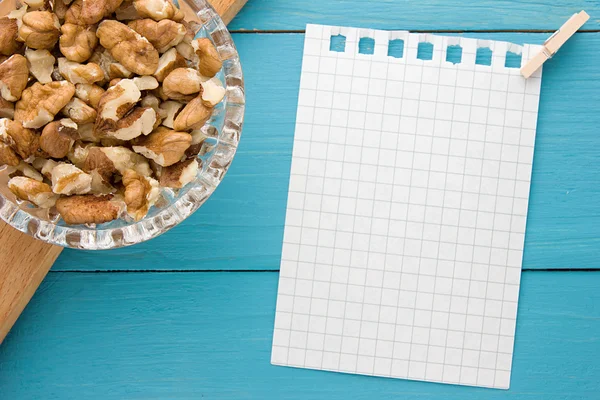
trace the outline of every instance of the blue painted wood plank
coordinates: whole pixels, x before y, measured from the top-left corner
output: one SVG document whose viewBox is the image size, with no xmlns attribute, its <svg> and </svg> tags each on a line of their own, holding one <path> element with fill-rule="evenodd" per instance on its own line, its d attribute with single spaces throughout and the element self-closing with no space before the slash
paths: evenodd
<svg viewBox="0 0 600 400">
<path fill-rule="evenodd" d="M 600 25 L 600 3 L 593 1 L 564 0 L 560 1 L 544 0 L 483 0 L 475 2 L 464 0 L 458 1 L 430 0 L 417 2 L 406 0 L 379 0 L 375 1 L 347 0 L 296 1 L 292 0 L 250 0 L 228 27 L 233 30 L 293 30 L 304 29 L 307 23 L 314 23 L 384 29 L 425 30 L 526 30 L 535 29 L 556 30 L 574 13 L 584 8 L 591 16 L 584 29 L 598 29 Z"/>
<path fill-rule="evenodd" d="M 303 44 L 303 34 L 236 34 L 235 40 L 239 48 L 245 72 L 247 87 L 247 117 L 238 154 L 226 178 L 211 199 L 194 215 L 174 230 L 153 241 L 126 249 L 97 253 L 65 251 L 55 266 L 55 270 L 65 270 L 232 269 L 278 269 L 281 250 Z M 524 268 L 600 268 L 600 168 L 598 162 L 600 143 L 598 101 L 600 90 L 600 55 L 592 49 L 600 47 L 600 33 L 577 34 L 548 64 L 544 72 L 524 261 Z M 541 43 L 548 35 L 525 33 L 479 33 L 466 36 L 512 41 L 518 43 Z"/>
<path fill-rule="evenodd" d="M 518 318 L 512 384 L 509 391 L 472 388 L 276 367 L 269 364 L 278 274 L 274 273 L 227 273 L 97 274 L 51 273 L 0 348 L 0 398 L 8 400 L 35 399 L 78 400 L 145 399 L 321 399 L 336 400 L 359 399 L 433 399 L 456 400 L 486 399 L 553 400 L 598 398 L 600 370 L 600 272 L 524 272 Z"/>
</svg>

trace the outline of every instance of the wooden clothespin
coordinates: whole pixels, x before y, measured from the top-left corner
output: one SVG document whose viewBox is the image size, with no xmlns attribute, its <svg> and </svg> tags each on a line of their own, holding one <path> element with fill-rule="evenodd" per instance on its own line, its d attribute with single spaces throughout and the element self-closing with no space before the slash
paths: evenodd
<svg viewBox="0 0 600 400">
<path fill-rule="evenodd" d="M 580 12 L 575 14 L 566 22 L 552 35 L 545 41 L 541 52 L 534 57 L 524 66 L 520 70 L 521 73 L 525 78 L 529 78 L 537 69 L 541 67 L 544 62 L 553 57 L 563 44 L 579 29 L 586 23 L 590 16 L 583 10 Z"/>
</svg>

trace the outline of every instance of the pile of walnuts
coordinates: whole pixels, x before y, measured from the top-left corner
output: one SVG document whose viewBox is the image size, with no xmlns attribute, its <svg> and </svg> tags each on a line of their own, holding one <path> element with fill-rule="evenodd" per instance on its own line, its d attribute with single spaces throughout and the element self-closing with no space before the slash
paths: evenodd
<svg viewBox="0 0 600 400">
<path fill-rule="evenodd" d="M 214 107 L 224 99 L 225 89 L 216 75 L 222 68 L 222 61 L 209 38 L 194 39 L 194 32 L 181 11 L 169 0 L 21 0 L 26 4 L 0 20 L 0 168 L 10 174 L 9 189 L 20 199 L 44 209 L 55 208 L 67 224 L 99 224 L 123 217 L 141 220 L 159 198 L 162 188 L 180 189 L 195 179 L 199 166 L 197 158 L 205 137 L 200 129 L 211 117 Z"/>
</svg>

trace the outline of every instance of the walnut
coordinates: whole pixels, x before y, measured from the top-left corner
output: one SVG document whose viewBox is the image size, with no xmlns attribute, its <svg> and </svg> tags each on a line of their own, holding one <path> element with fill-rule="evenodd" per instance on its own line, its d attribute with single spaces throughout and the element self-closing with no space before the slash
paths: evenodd
<svg viewBox="0 0 600 400">
<path fill-rule="evenodd" d="M 60 37 L 60 52 L 70 61 L 80 63 L 87 61 L 92 55 L 98 43 L 95 30 L 95 26 L 84 26 L 67 23 L 61 27 L 62 34 Z"/>
<path fill-rule="evenodd" d="M 101 98 L 104 94 L 105 90 L 99 86 L 92 84 L 77 84 L 76 87 L 75 96 L 80 99 L 93 108 L 97 109 Z"/>
<path fill-rule="evenodd" d="M 113 163 L 119 173 L 123 174 L 125 170 L 131 169 L 135 170 L 139 174 L 145 176 L 150 176 L 152 173 L 148 161 L 142 156 L 124 147 L 104 147 L 100 149 Z"/>
<path fill-rule="evenodd" d="M 128 141 L 143 135 L 148 135 L 153 131 L 156 121 L 156 112 L 151 108 L 143 108 L 135 108 L 128 114 L 119 120 L 116 124 L 113 130 L 100 132 L 100 135 L 106 136 L 120 140 Z"/>
<path fill-rule="evenodd" d="M 65 163 L 60 163 L 51 171 L 52 179 L 52 189 L 54 193 L 66 195 L 81 194 L 90 193 L 92 177 L 73 165 Z"/>
<path fill-rule="evenodd" d="M 159 56 L 158 51 L 151 45 L 149 41 L 127 26 L 117 21 L 111 20 L 107 20 L 100 23 L 97 31 L 97 35 L 100 40 L 101 45 L 107 49 L 116 60 L 129 70 L 139 75 L 152 75 L 156 70 L 158 66 Z"/>
<path fill-rule="evenodd" d="M 176 21 L 181 21 L 184 17 L 184 13 L 175 6 L 171 0 L 134 0 L 134 5 L 139 15 L 145 18 L 152 18 L 153 20 L 158 21 L 169 19 Z"/>
<path fill-rule="evenodd" d="M 194 180 L 197 176 L 199 165 L 197 159 L 193 159 L 187 160 L 162 169 L 160 179 L 160 186 L 178 189 L 182 188 L 186 185 Z"/>
<path fill-rule="evenodd" d="M 202 85 L 203 77 L 196 70 L 189 68 L 179 68 L 172 71 L 165 79 L 162 87 L 165 94 L 171 99 L 176 100 L 180 100 L 184 97 L 198 93 L 202 90 Z"/>
<path fill-rule="evenodd" d="M 61 119 L 63 120 L 53 122 L 45 126 L 39 141 L 39 144 L 42 150 L 46 152 L 50 157 L 57 158 L 61 158 L 66 157 L 74 143 L 79 136 L 76 123 L 69 119 Z"/>
<path fill-rule="evenodd" d="M 65 15 L 65 21 L 68 23 L 84 25 L 93 25 L 101 21 L 105 17 L 107 17 L 116 11 L 117 8 L 122 4 L 123 0 L 75 0 Z"/>
<path fill-rule="evenodd" d="M 0 118 L 3 118 L 14 119 L 15 104 L 6 100 L 2 97 L 0 95 Z"/>
<path fill-rule="evenodd" d="M 0 142 L 0 167 L 7 165 L 15 167 L 15 166 L 19 165 L 20 161 L 21 161 L 12 148 L 7 144 Z"/>
<path fill-rule="evenodd" d="M 19 39 L 23 41 L 29 47 L 35 49 L 52 49 L 59 39 L 61 26 L 58 17 L 53 13 L 46 11 L 35 11 L 24 14 L 22 21 L 22 25 L 19 30 Z"/>
<path fill-rule="evenodd" d="M 207 77 L 213 77 L 222 69 L 222 61 L 215 47 L 209 38 L 200 38 L 192 41 L 192 45 L 199 60 L 198 67 L 200 74 Z"/>
<path fill-rule="evenodd" d="M 62 197 L 56 201 L 56 207 L 65 223 L 74 225 L 79 224 L 99 224 L 109 222 L 118 218 L 122 210 L 120 206 L 117 202 L 111 201 L 112 196 L 104 196 L 85 195 L 81 196 Z"/>
<path fill-rule="evenodd" d="M 157 200 L 160 193 L 157 181 L 151 178 L 140 175 L 133 170 L 126 170 L 123 174 L 123 178 L 122 182 L 125 187 L 125 191 L 124 196 L 127 207 L 128 214 L 137 221 L 143 219 L 147 214 L 149 210 Z"/>
<path fill-rule="evenodd" d="M 92 171 L 96 171 L 106 182 L 110 181 L 113 175 L 118 172 L 112 160 L 104 153 L 100 147 L 90 147 L 87 151 L 87 155 L 84 162 L 83 166 L 83 170 L 88 173 L 92 173 Z"/>
<path fill-rule="evenodd" d="M 158 82 L 163 82 L 170 73 L 176 69 L 186 67 L 186 61 L 184 57 L 175 49 L 171 49 L 166 52 L 160 57 L 158 67 L 154 75 Z"/>
<path fill-rule="evenodd" d="M 202 83 L 203 88 L 201 97 L 204 105 L 210 108 L 214 107 L 223 100 L 225 95 L 226 91 L 221 82 L 218 78 L 214 77 L 207 81 Z"/>
<path fill-rule="evenodd" d="M 210 118 L 212 114 L 212 109 L 206 106 L 203 101 L 202 96 L 198 96 L 184 107 L 177 117 L 174 122 L 174 129 L 178 131 L 186 131 L 201 128 Z"/>
<path fill-rule="evenodd" d="M 144 19 L 129 22 L 128 26 L 144 37 L 161 53 L 163 53 L 181 43 L 186 33 L 186 29 L 183 25 L 171 20 L 164 20 L 157 22 L 151 19 Z"/>
<path fill-rule="evenodd" d="M 17 41 L 18 33 L 18 25 L 16 19 L 11 19 L 7 17 L 2 17 L 4 18 L 0 18 L 0 54 L 10 56 L 18 52 L 21 48 L 21 44 Z"/>
<path fill-rule="evenodd" d="M 58 59 L 58 66 L 60 74 L 68 81 L 74 84 L 82 83 L 93 84 L 102 81 L 104 78 L 104 73 L 99 65 L 94 63 L 82 64 L 70 61 L 63 57 Z"/>
<path fill-rule="evenodd" d="M 180 161 L 183 157 L 186 150 L 191 146 L 192 136 L 184 132 L 177 132 L 161 126 L 155 130 L 150 135 L 137 138 L 133 143 L 133 150 L 137 153 L 144 155 L 147 158 L 153 160 L 158 164 L 164 167 L 170 166 Z"/>
<path fill-rule="evenodd" d="M 43 208 L 50 208 L 54 206 L 59 196 L 53 193 L 49 185 L 40 181 L 22 176 L 12 178 L 8 183 L 8 186 L 12 193 L 20 199 L 23 200 L 28 201 L 37 206 Z"/>
<path fill-rule="evenodd" d="M 117 121 L 128 113 L 141 98 L 141 93 L 136 84 L 131 80 L 123 80 L 116 85 L 108 89 L 102 97 L 98 105 L 98 116 L 96 121 L 95 130 L 101 132 L 112 131 L 116 129 Z"/>
<path fill-rule="evenodd" d="M 183 109 L 184 105 L 181 103 L 173 101 L 166 101 L 160 105 L 160 109 L 164 111 L 165 115 L 162 125 L 172 129 L 174 128 L 174 119 L 178 116 L 179 112 Z"/>
<path fill-rule="evenodd" d="M 78 124 L 82 124 L 82 125 L 95 122 L 97 115 L 96 110 L 89 106 L 84 102 L 75 96 L 62 110 L 62 114 L 66 116 Z"/>
<path fill-rule="evenodd" d="M 41 156 L 46 155 L 40 150 L 39 141 L 39 137 L 33 130 L 25 128 L 18 122 L 6 119 L 2 119 L 0 122 L 0 141 L 11 146 L 11 147 L 22 159 L 26 160 L 33 156 Z"/>
<path fill-rule="evenodd" d="M 92 146 L 88 148 L 87 155 L 82 169 L 86 172 L 90 174 L 95 171 L 100 175 L 105 182 L 110 182 L 115 174 L 119 173 L 112 160 L 106 156 L 101 147 Z"/>
<path fill-rule="evenodd" d="M 44 84 L 52 82 L 52 77 L 51 77 L 56 59 L 48 50 L 37 50 L 27 49 L 25 52 L 25 56 L 28 62 L 30 72 L 39 82 Z"/>
<path fill-rule="evenodd" d="M 21 98 L 23 91 L 27 86 L 29 75 L 29 70 L 27 64 L 27 59 L 21 55 L 16 54 L 12 56 L 7 60 L 0 64 L 0 95 L 6 100 L 13 102 L 17 101 Z"/>
<path fill-rule="evenodd" d="M 53 120 L 55 115 L 69 102 L 75 93 L 75 89 L 74 85 L 66 81 L 54 82 L 43 85 L 37 82 L 32 86 L 23 91 L 22 98 L 16 105 L 15 120 L 21 122 L 24 127 L 37 129 L 42 127 Z"/>
</svg>

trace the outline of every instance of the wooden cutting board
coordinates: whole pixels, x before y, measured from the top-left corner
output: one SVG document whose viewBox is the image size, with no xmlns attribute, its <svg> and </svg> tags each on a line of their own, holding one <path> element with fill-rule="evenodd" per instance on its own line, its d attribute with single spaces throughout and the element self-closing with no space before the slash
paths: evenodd
<svg viewBox="0 0 600 400">
<path fill-rule="evenodd" d="M 63 248 L 44 243 L 18 231 L 0 221 L 0 344 L 6 336 L 61 252 Z M 248 0 L 209 0 L 226 24 L 230 22 Z"/>
</svg>

